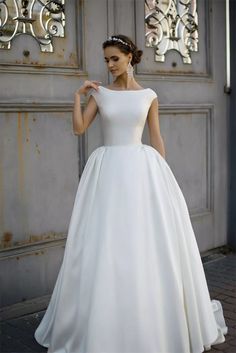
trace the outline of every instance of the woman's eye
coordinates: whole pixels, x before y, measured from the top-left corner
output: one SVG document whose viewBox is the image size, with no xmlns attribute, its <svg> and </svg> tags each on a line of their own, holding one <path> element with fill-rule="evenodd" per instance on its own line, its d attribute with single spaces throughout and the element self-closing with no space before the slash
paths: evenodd
<svg viewBox="0 0 236 353">
<path fill-rule="evenodd" d="M 114 58 L 113 61 L 118 61 L 120 59 L 118 58 Z M 106 60 L 103 61 L 106 63 L 108 63 L 108 61 Z"/>
</svg>

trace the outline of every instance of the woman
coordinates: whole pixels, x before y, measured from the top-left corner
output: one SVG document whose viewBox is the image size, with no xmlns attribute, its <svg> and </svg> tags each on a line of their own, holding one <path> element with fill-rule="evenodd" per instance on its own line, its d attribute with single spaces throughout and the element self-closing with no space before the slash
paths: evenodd
<svg viewBox="0 0 236 353">
<path fill-rule="evenodd" d="M 78 186 L 69 227 L 64 257 L 48 308 L 35 334 L 35 339 L 52 353 L 200 353 L 210 349 L 210 345 L 224 342 L 227 331 L 220 301 L 210 299 L 200 255 L 183 194 L 165 158 L 165 150 L 158 120 L 158 102 L 156 93 L 152 89 L 141 87 L 133 76 L 133 66 L 140 62 L 142 54 L 128 36 L 116 35 L 109 38 L 103 43 L 104 55 L 109 71 L 113 73 L 114 80 L 112 84 L 106 87 L 99 85 L 99 81 L 85 81 L 75 94 L 75 101 L 73 117 L 73 127 L 75 134 L 83 134 L 99 112 L 103 132 L 104 144 L 93 151 L 86 164 Z M 151 146 L 142 143 L 141 139 L 146 119 L 149 127 Z M 86 94 L 91 90 L 87 106 L 82 114 L 80 106 L 80 94 Z"/>
</svg>

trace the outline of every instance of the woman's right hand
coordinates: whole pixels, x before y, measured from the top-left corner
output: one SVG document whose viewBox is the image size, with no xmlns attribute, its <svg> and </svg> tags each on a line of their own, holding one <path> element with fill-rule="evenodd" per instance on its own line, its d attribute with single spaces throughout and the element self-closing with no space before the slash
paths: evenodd
<svg viewBox="0 0 236 353">
<path fill-rule="evenodd" d="M 79 94 L 84 94 L 86 96 L 88 92 L 91 88 L 93 88 L 97 90 L 100 82 L 101 83 L 103 82 L 99 81 L 93 81 L 85 80 L 83 85 L 75 92 Z"/>
</svg>

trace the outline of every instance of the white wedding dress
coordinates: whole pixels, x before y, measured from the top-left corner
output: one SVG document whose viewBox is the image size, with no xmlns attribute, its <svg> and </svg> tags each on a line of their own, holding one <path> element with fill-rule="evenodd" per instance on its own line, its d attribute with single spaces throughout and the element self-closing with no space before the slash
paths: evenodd
<svg viewBox="0 0 236 353">
<path fill-rule="evenodd" d="M 140 142 L 151 101 L 158 95 L 151 89 L 131 90 L 118 91 L 99 86 L 98 91 L 92 88 L 91 92 L 98 105 L 104 137 L 104 144 L 93 151 L 89 157 L 79 183 L 68 231 L 68 236 L 63 260 L 47 310 L 34 335 L 38 343 L 48 348 L 48 353 L 200 353 L 209 349 L 211 345 L 224 342 L 227 330 L 220 301 L 210 299 L 204 271 L 184 196 L 167 162 L 156 149 Z"/>
</svg>

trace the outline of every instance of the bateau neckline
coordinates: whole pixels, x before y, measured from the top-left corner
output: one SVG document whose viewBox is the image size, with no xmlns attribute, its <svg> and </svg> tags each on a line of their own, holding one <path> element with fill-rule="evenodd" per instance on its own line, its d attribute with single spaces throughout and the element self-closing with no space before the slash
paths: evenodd
<svg viewBox="0 0 236 353">
<path fill-rule="evenodd" d="M 97 86 L 100 88 L 101 87 L 109 91 L 116 92 L 134 92 L 143 91 L 148 89 L 150 88 L 146 88 L 134 90 L 118 90 L 110 89 L 106 87 L 99 85 L 101 86 Z"/>
</svg>

